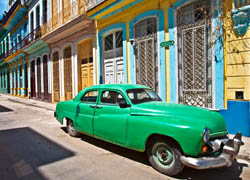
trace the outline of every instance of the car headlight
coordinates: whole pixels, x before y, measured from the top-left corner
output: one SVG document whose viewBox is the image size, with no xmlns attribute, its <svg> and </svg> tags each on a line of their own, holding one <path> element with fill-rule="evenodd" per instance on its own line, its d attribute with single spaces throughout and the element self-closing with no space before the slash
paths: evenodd
<svg viewBox="0 0 250 180">
<path fill-rule="evenodd" d="M 203 140 L 204 142 L 208 142 L 210 137 L 210 132 L 208 128 L 204 128 L 203 135 Z"/>
</svg>

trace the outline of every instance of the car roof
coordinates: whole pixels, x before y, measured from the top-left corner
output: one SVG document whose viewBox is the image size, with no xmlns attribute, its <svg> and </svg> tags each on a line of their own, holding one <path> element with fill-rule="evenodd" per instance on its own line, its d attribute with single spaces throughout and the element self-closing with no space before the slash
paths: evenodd
<svg viewBox="0 0 250 180">
<path fill-rule="evenodd" d="M 135 84 L 102 84 L 100 85 L 95 85 L 87 88 L 84 90 L 99 89 L 115 89 L 123 91 L 125 91 L 129 89 L 135 89 L 142 88 L 151 89 L 148 87 L 143 85 Z"/>
</svg>

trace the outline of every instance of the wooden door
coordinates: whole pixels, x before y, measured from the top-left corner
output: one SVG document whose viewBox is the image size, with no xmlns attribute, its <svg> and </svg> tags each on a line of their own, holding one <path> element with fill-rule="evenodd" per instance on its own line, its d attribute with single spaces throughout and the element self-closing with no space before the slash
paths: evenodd
<svg viewBox="0 0 250 180">
<path fill-rule="evenodd" d="M 37 60 L 37 88 L 38 98 L 41 98 L 41 69 L 40 62 L 41 62 L 39 57 Z"/>
<path fill-rule="evenodd" d="M 59 102 L 60 100 L 60 84 L 59 80 L 60 82 L 59 75 L 59 53 L 57 52 L 56 51 L 53 55 L 53 89 L 54 95 L 53 99 L 54 97 L 54 102 Z"/>
<path fill-rule="evenodd" d="M 35 86 L 36 86 L 35 83 L 35 61 L 32 61 L 31 66 L 31 97 L 36 97 Z"/>
<path fill-rule="evenodd" d="M 79 84 L 80 89 L 78 90 L 81 90 L 88 87 L 93 85 L 93 58 L 92 43 L 92 39 L 90 39 L 83 42 L 83 43 L 79 45 L 79 50 L 80 68 L 80 86 Z"/>
<path fill-rule="evenodd" d="M 69 100 L 72 99 L 72 68 L 71 51 L 71 47 L 69 47 L 64 50 L 64 84 L 65 96 L 65 100 Z"/>
<path fill-rule="evenodd" d="M 47 55 L 43 56 L 43 79 L 44 83 L 43 81 L 44 85 L 44 99 L 47 100 L 48 100 L 48 70 L 47 59 Z"/>
</svg>

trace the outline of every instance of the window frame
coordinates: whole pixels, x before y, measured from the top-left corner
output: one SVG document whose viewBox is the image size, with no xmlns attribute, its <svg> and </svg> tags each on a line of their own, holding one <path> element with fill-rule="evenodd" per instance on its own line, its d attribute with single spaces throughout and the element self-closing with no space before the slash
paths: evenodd
<svg viewBox="0 0 250 180">
<path fill-rule="evenodd" d="M 113 89 L 103 89 L 102 91 L 101 89 L 99 96 L 100 94 L 100 97 L 98 103 L 99 105 L 114 106 L 119 106 L 119 104 L 115 103 L 116 104 L 112 103 L 105 103 L 101 101 L 102 95 L 105 91 L 112 91 L 120 94 L 128 105 L 129 104 L 131 103 L 128 103 L 128 101 L 126 97 L 121 91 Z"/>
<path fill-rule="evenodd" d="M 81 103 L 92 104 L 97 104 L 98 102 L 98 97 L 100 92 L 99 91 L 99 90 L 89 90 L 87 91 L 81 96 L 79 100 L 80 100 Z M 95 102 L 87 101 L 82 101 L 82 98 L 87 94 L 90 92 L 94 92 L 95 91 L 97 92 L 96 101 Z"/>
</svg>

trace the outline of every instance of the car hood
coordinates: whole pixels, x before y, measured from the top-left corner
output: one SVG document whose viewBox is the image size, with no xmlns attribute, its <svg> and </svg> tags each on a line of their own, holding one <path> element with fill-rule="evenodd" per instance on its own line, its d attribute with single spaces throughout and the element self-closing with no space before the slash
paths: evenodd
<svg viewBox="0 0 250 180">
<path fill-rule="evenodd" d="M 194 128 L 196 127 L 203 130 L 205 127 L 209 128 L 210 132 L 215 135 L 216 133 L 221 132 L 223 133 L 221 134 L 227 134 L 225 122 L 224 118 L 217 112 L 211 111 L 203 108 L 199 108 L 191 106 L 179 104 L 170 103 L 154 101 L 155 102 L 150 102 L 139 104 L 133 106 L 131 111 L 132 115 L 139 116 L 160 116 L 165 118 L 159 118 L 159 120 L 165 121 L 168 123 L 174 124 L 178 126 L 189 128 L 190 127 Z"/>
</svg>

